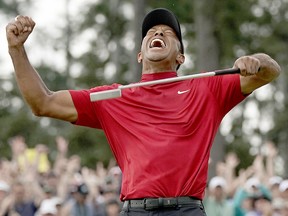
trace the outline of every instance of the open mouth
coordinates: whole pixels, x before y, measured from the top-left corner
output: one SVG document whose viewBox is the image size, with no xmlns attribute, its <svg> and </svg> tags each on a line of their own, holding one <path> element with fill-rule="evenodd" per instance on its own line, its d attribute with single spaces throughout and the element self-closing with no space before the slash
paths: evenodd
<svg viewBox="0 0 288 216">
<path fill-rule="evenodd" d="M 158 39 L 153 39 L 151 42 L 149 47 L 152 48 L 165 48 L 166 46 L 165 42 L 163 40 L 156 38 Z"/>
</svg>

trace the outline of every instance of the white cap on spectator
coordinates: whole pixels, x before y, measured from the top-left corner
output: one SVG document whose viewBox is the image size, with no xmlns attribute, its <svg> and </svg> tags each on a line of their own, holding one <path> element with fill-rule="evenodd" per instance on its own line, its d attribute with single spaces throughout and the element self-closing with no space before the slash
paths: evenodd
<svg viewBox="0 0 288 216">
<path fill-rule="evenodd" d="M 223 187 L 221 188 L 226 189 L 227 184 L 226 180 L 222 177 L 218 176 L 216 176 L 212 178 L 209 183 L 209 188 L 210 190 L 214 189 L 219 186 L 219 187 Z"/>
<path fill-rule="evenodd" d="M 269 185 L 274 186 L 272 185 L 279 184 L 282 182 L 282 179 L 283 181 L 282 177 L 278 176 L 271 176 L 273 177 L 269 178 Z"/>
<path fill-rule="evenodd" d="M 280 183 L 279 188 L 279 190 L 282 192 L 286 191 L 288 188 L 288 180 L 284 180 Z"/>
<path fill-rule="evenodd" d="M 64 204 L 63 203 L 63 200 L 59 197 L 54 197 L 50 198 L 52 203 L 53 201 L 55 205 L 55 206 L 60 205 Z"/>
<path fill-rule="evenodd" d="M 41 216 L 47 214 L 55 214 L 55 215 L 57 214 L 57 210 L 55 201 L 51 199 L 47 199 L 43 200 L 40 206 L 39 212 Z"/>
<path fill-rule="evenodd" d="M 277 198 L 277 197 L 273 199 L 272 204 L 273 209 L 282 209 L 285 205 L 284 200 L 281 198 Z"/>
<path fill-rule="evenodd" d="M 122 173 L 120 167 L 119 166 L 115 166 L 111 168 L 109 172 L 113 175 L 120 175 Z"/>
<path fill-rule="evenodd" d="M 252 177 L 248 179 L 245 184 L 245 188 L 249 191 L 254 187 L 258 188 L 260 185 L 261 184 L 259 179 L 255 177 Z"/>
<path fill-rule="evenodd" d="M 6 182 L 2 181 L 0 181 L 0 191 L 9 192 L 10 191 L 10 187 Z"/>
</svg>

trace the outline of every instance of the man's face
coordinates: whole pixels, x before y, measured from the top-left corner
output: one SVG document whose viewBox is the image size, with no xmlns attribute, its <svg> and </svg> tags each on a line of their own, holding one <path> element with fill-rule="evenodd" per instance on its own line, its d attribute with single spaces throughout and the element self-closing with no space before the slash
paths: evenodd
<svg viewBox="0 0 288 216">
<path fill-rule="evenodd" d="M 183 56 L 180 49 L 180 42 L 172 28 L 166 25 L 156 25 L 149 30 L 143 40 L 141 48 L 141 52 L 138 57 L 143 61 L 143 64 L 150 64 L 154 62 L 165 65 L 171 67 L 171 69 L 175 69 L 179 63 L 178 56 L 181 55 Z"/>
</svg>

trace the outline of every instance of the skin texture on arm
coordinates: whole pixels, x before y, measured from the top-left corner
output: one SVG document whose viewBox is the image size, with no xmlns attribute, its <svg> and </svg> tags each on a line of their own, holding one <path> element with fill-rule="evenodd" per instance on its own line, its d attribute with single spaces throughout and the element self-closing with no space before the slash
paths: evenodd
<svg viewBox="0 0 288 216">
<path fill-rule="evenodd" d="M 239 58 L 235 61 L 234 66 L 235 68 L 239 68 L 241 71 L 240 83 L 241 85 L 241 90 L 243 94 L 248 94 L 260 87 L 271 82 L 279 76 L 281 69 L 277 62 L 268 55 L 263 53 L 260 53 L 249 56 L 244 56 Z"/>
<path fill-rule="evenodd" d="M 29 17 L 25 16 L 17 16 L 14 21 L 9 23 L 6 27 L 6 32 L 8 44 L 9 53 L 11 57 L 15 71 L 16 79 L 19 88 L 23 96 L 35 115 L 38 116 L 45 116 L 67 121 L 71 122 L 75 122 L 77 119 L 77 112 L 74 106 L 70 93 L 66 90 L 54 92 L 50 91 L 45 84 L 41 78 L 38 73 L 32 66 L 27 56 L 24 46 L 24 44 L 28 37 L 32 32 L 35 26 L 35 22 Z"/>
</svg>

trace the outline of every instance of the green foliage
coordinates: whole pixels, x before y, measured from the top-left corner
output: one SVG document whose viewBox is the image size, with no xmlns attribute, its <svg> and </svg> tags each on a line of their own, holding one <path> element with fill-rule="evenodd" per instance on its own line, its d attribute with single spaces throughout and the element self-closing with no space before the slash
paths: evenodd
<svg viewBox="0 0 288 216">
<path fill-rule="evenodd" d="M 95 166 L 97 160 L 98 161 L 103 161 L 105 165 L 108 165 L 109 161 L 109 160 L 112 156 L 112 153 L 110 148 L 103 133 L 101 131 L 89 128 L 82 127 L 78 127 L 74 126 L 76 127 L 71 128 L 71 133 L 69 134 L 70 148 L 69 146 L 70 152 L 70 154 L 76 154 L 80 156 L 81 156 L 82 163 L 87 165 L 94 166 Z"/>
<path fill-rule="evenodd" d="M 114 59 L 113 63 L 117 65 L 117 71 L 116 76 L 113 77 L 113 81 L 123 82 L 123 74 L 127 69 L 127 65 L 129 62 L 129 55 L 125 52 L 125 48 L 123 46 L 120 42 L 127 30 L 128 26 L 128 22 L 119 12 L 118 7 L 112 9 L 109 1 L 105 1 L 100 4 L 94 4 L 90 5 L 89 9 L 86 16 L 84 18 L 83 22 L 79 23 L 78 27 L 74 29 L 73 33 L 77 36 L 77 33 L 88 29 L 96 29 L 98 37 L 90 43 L 91 49 L 79 58 L 72 59 L 74 63 L 79 63 L 86 66 L 82 72 L 81 76 L 76 81 L 78 85 L 86 87 L 90 87 L 103 84 L 107 84 L 107 80 L 105 79 L 104 72 L 105 66 Z M 109 44 L 115 44 L 117 51 L 109 49 Z M 107 56 L 104 60 L 99 56 L 105 52 L 107 52 Z M 97 16 L 98 18 L 102 16 L 103 21 L 97 21 Z M 117 56 L 114 56 L 116 52 Z"/>
<path fill-rule="evenodd" d="M 155 1 L 151 0 L 148 0 L 147 7 L 148 5 L 149 9 L 154 8 L 166 8 L 174 12 L 177 16 L 178 17 L 181 24 L 188 23 L 192 23 L 193 21 L 193 1 L 189 0 L 169 0 L 171 1 L 163 0 L 159 0 Z"/>
<path fill-rule="evenodd" d="M 235 152 L 240 160 L 239 159 L 239 164 L 236 169 L 237 174 L 241 169 L 245 169 L 250 166 L 253 162 L 255 157 L 249 154 L 248 154 L 250 147 L 248 143 L 244 143 L 240 140 L 242 139 L 238 139 L 238 140 L 230 145 L 227 146 L 226 151 L 229 152 Z"/>
</svg>

